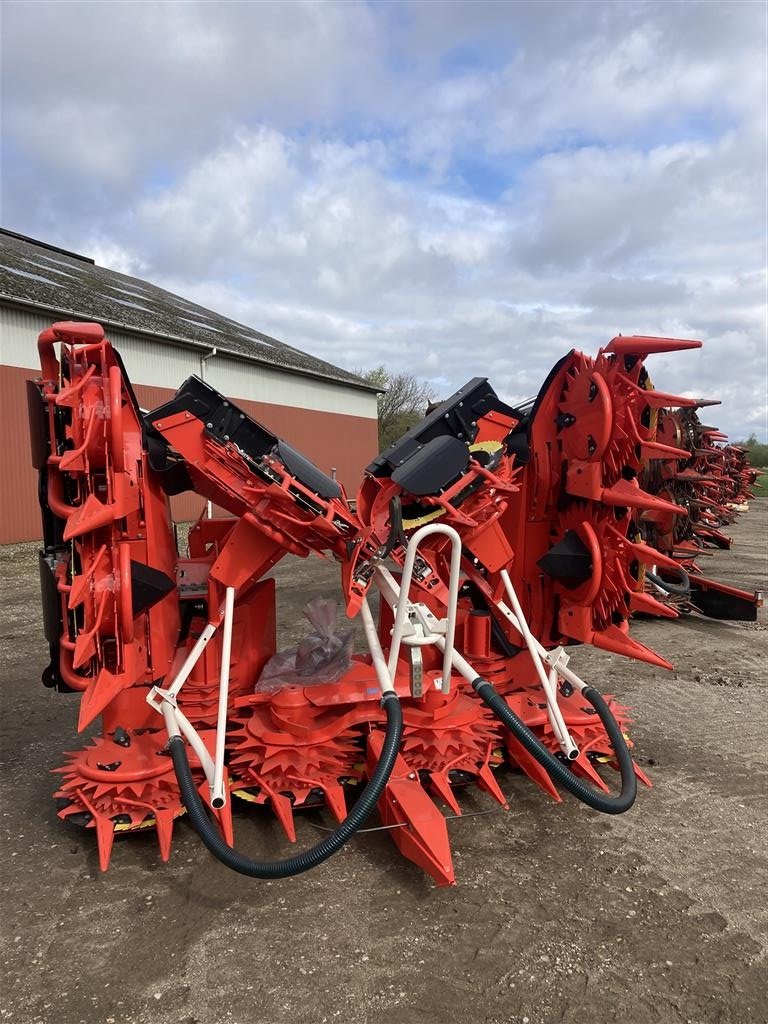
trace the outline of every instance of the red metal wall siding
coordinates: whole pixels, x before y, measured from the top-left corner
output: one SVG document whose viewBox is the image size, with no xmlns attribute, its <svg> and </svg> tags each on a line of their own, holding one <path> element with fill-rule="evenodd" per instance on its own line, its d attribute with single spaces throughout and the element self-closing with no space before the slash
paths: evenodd
<svg viewBox="0 0 768 1024">
<path fill-rule="evenodd" d="M 377 425 L 375 419 L 285 407 L 239 399 L 235 396 L 233 400 L 242 408 L 297 448 L 328 474 L 336 466 L 338 478 L 353 498 L 362 477 L 364 468 L 377 452 Z M 40 371 L 1 365 L 0 371 L 0 543 L 38 539 L 41 534 L 39 507 L 37 501 L 37 475 L 31 466 L 27 421 L 26 380 L 38 376 Z M 171 398 L 175 390 L 145 385 L 134 385 L 138 400 L 144 408 L 153 408 Z M 180 521 L 196 518 L 204 504 L 198 496 L 185 495 L 172 499 L 174 518 Z"/>
</svg>

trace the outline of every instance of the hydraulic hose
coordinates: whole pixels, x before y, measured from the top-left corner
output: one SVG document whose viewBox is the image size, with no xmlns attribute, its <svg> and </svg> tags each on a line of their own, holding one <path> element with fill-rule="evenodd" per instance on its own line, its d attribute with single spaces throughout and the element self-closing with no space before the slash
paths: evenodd
<svg viewBox="0 0 768 1024">
<path fill-rule="evenodd" d="M 554 781 L 559 783 L 582 802 L 603 813 L 618 814 L 626 812 L 634 803 L 637 792 L 637 784 L 632 759 L 620 728 L 602 695 L 592 687 L 586 687 L 581 694 L 593 707 L 605 728 L 612 745 L 620 770 L 622 786 L 619 796 L 608 797 L 586 785 L 564 764 L 545 747 L 525 724 L 512 710 L 504 699 L 489 682 L 478 677 L 471 683 L 477 694 L 516 738 L 547 772 Z"/>
<path fill-rule="evenodd" d="M 691 590 L 690 577 L 681 567 L 678 571 L 680 575 L 681 582 L 677 584 L 669 582 L 650 570 L 646 569 L 646 578 L 653 584 L 670 595 L 675 596 L 688 596 Z"/>
<path fill-rule="evenodd" d="M 403 722 L 400 701 L 394 692 L 386 692 L 381 700 L 386 714 L 386 730 L 381 756 L 371 777 L 349 814 L 331 834 L 306 851 L 283 860 L 271 861 L 254 860 L 227 845 L 209 816 L 199 794 L 191 772 L 185 744 L 181 736 L 170 737 L 169 746 L 182 801 L 188 812 L 193 826 L 210 852 L 227 867 L 241 874 L 256 878 L 277 879 L 299 874 L 319 865 L 340 849 L 364 823 L 374 808 L 391 774 L 400 746 Z"/>
</svg>

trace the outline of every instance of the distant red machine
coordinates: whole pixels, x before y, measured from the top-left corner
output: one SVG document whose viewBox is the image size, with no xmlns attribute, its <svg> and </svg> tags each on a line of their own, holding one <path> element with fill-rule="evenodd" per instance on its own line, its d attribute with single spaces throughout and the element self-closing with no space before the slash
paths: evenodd
<svg viewBox="0 0 768 1024">
<path fill-rule="evenodd" d="M 102 716 L 101 736 L 67 756 L 57 797 L 60 817 L 96 831 L 102 870 L 108 866 L 115 833 L 155 828 L 163 860 L 169 858 L 174 819 L 186 812 L 210 852 L 234 870 L 253 877 L 277 878 L 307 870 L 326 860 L 360 830 L 375 808 L 398 848 L 442 885 L 455 883 L 447 823 L 461 813 L 460 790 L 474 784 L 507 807 L 497 772 L 505 764 L 523 772 L 558 801 L 562 788 L 599 811 L 620 814 L 632 805 L 641 771 L 631 757 L 627 710 L 586 683 L 570 668 L 567 647 L 580 642 L 668 669 L 669 663 L 629 635 L 633 612 L 675 618 L 683 608 L 750 619 L 760 598 L 702 579 L 693 559 L 741 509 L 753 478 L 743 452 L 697 421 L 698 403 L 653 390 L 643 363 L 648 354 L 699 347 L 700 342 L 619 336 L 593 358 L 572 351 L 553 368 L 535 401 L 519 409 L 503 403 L 483 377 L 470 381 L 370 464 L 353 505 L 338 483 L 200 379 L 188 379 L 169 403 L 143 415 L 119 357 L 97 323 L 58 323 L 39 337 L 42 377 L 29 385 L 33 462 L 39 471 L 44 540 L 40 561 L 45 630 L 52 658 L 42 680 L 50 687 L 80 692 L 80 729 Z M 361 618 L 366 645 L 333 681 L 292 682 L 266 693 L 256 684 L 276 650 L 275 583 L 267 574 L 286 555 L 306 557 L 314 552 L 337 562 L 347 615 Z M 296 812 L 325 806 L 338 824 L 307 851 L 278 861 L 255 860 L 234 849 L 232 798 L 271 808 L 294 843 Z M 188 552 L 178 552 L 168 496 L 192 489 L 223 510 L 222 517 L 200 519 L 190 530 Z M 621 790 L 612 796 L 602 773 L 605 765 L 617 770 Z M 377 621 L 368 600 L 374 592 L 381 598 Z"/>
</svg>

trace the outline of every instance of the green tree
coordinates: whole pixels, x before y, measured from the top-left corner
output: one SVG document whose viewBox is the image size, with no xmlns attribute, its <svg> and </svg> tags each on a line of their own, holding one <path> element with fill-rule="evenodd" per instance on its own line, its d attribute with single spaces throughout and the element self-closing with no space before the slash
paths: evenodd
<svg viewBox="0 0 768 1024">
<path fill-rule="evenodd" d="M 736 443 L 748 450 L 750 464 L 755 467 L 768 467 L 768 444 L 759 442 L 754 432 L 746 439 Z"/>
<path fill-rule="evenodd" d="M 381 365 L 375 368 L 367 371 L 355 371 L 364 379 L 381 389 L 378 398 L 378 415 L 379 447 L 381 452 L 396 441 L 408 430 L 423 418 L 434 395 L 430 386 L 409 373 L 393 373 Z"/>
</svg>

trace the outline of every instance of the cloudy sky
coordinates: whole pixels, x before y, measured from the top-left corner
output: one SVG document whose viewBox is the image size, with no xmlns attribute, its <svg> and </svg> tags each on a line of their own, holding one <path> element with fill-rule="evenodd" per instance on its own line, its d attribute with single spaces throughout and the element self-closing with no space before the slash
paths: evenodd
<svg viewBox="0 0 768 1024">
<path fill-rule="evenodd" d="M 377 365 L 412 371 L 445 394 L 475 374 L 487 375 L 505 398 L 533 395 L 556 357 L 575 345 L 591 353 L 618 332 L 702 338 L 702 352 L 656 357 L 648 365 L 659 388 L 722 398 L 723 408 L 707 413 L 735 436 L 766 433 L 766 7 L 762 2 L 564 3 L 420 2 L 80 3 L 4 2 L 2 224 L 93 256 L 102 265 L 135 274 L 347 368 Z"/>
</svg>

